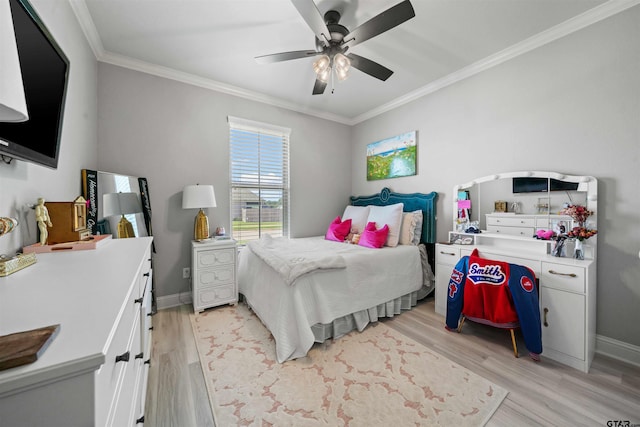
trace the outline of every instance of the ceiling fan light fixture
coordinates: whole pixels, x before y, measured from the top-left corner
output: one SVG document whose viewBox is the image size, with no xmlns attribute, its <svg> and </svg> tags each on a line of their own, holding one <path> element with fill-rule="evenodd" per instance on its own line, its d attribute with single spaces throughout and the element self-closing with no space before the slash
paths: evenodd
<svg viewBox="0 0 640 427">
<path fill-rule="evenodd" d="M 351 64 L 349 59 L 345 55 L 341 53 L 337 53 L 334 57 L 333 62 L 336 73 L 339 80 L 343 81 L 348 77 L 348 73 L 350 69 Z"/>
<path fill-rule="evenodd" d="M 329 67 L 327 67 L 327 68 L 317 74 L 317 79 L 323 82 L 324 83 L 328 82 L 329 78 L 330 78 L 332 69 Z"/>
<path fill-rule="evenodd" d="M 313 69 L 315 73 L 319 76 L 324 73 L 325 73 L 327 69 L 330 69 L 330 64 L 331 62 L 329 56 L 325 54 L 322 54 L 313 64 Z"/>
</svg>

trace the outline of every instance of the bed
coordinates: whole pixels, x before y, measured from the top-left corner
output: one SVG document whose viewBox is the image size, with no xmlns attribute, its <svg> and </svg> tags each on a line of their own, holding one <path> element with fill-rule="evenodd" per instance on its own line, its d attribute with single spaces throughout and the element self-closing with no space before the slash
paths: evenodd
<svg viewBox="0 0 640 427">
<path fill-rule="evenodd" d="M 278 362 L 304 357 L 313 344 L 331 338 L 337 338 L 355 329 L 361 331 L 371 322 L 375 322 L 382 317 L 392 317 L 412 308 L 418 300 L 432 293 L 435 286 L 432 267 L 435 238 L 435 212 L 437 192 L 404 194 L 392 192 L 384 187 L 381 192 L 370 196 L 351 197 L 351 205 L 357 207 L 375 206 L 386 207 L 403 203 L 402 210 L 407 213 L 421 211 L 422 217 L 421 233 L 416 230 L 415 243 L 374 249 L 346 243 L 325 240 L 324 236 L 288 239 L 266 237 L 241 248 L 238 265 L 238 280 L 239 290 L 247 304 L 258 316 L 274 337 Z"/>
</svg>

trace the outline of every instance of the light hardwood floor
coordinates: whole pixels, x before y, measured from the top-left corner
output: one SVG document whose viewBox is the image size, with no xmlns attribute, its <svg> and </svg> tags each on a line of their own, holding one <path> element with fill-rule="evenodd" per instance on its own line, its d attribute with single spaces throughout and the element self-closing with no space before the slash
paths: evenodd
<svg viewBox="0 0 640 427">
<path fill-rule="evenodd" d="M 427 298 L 411 311 L 383 322 L 389 326 L 508 390 L 509 394 L 489 422 L 488 426 L 607 426 L 608 420 L 628 420 L 630 425 L 640 425 L 640 368 L 597 354 L 588 375 L 545 358 L 541 363 L 534 363 L 527 355 L 522 337 L 518 335 L 519 358 L 513 357 L 509 332 L 466 321 L 461 335 L 444 330 L 444 318 L 435 313 L 433 298 Z M 147 396 L 146 426 L 210 426 L 214 425 L 189 319 L 190 306 L 185 306 L 159 311 L 154 318 L 153 351 Z"/>
</svg>

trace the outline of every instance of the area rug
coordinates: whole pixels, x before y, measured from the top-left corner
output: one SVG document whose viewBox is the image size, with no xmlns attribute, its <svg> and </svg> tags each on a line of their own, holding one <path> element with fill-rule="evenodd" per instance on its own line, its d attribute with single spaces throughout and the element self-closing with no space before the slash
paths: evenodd
<svg viewBox="0 0 640 427">
<path fill-rule="evenodd" d="M 190 316 L 215 422 L 217 427 L 240 426 L 426 426 L 483 426 L 507 395 L 505 390 L 381 323 L 370 324 L 363 332 L 353 332 L 339 339 L 314 345 L 306 357 L 279 364 L 276 360 L 274 339 L 256 315 L 244 305 L 220 307 Z"/>
</svg>

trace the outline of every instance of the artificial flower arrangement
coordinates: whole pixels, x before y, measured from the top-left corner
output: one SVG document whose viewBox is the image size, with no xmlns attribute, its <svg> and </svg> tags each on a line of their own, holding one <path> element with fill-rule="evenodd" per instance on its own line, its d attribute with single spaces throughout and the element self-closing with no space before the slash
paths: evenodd
<svg viewBox="0 0 640 427">
<path fill-rule="evenodd" d="M 560 215 L 565 215 L 569 216 L 581 226 L 579 227 L 584 227 L 586 223 L 587 218 L 592 215 L 593 215 L 593 211 L 588 210 L 585 206 L 579 205 L 570 205 L 560 211 Z"/>
<path fill-rule="evenodd" d="M 597 234 L 597 230 L 589 229 L 588 229 L 584 227 L 575 227 L 567 233 L 567 237 L 571 238 L 575 238 L 580 241 L 582 241 L 588 239 L 594 235 Z"/>
</svg>

